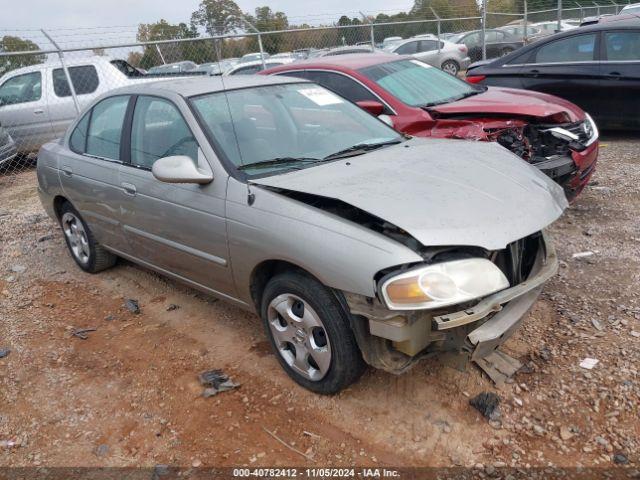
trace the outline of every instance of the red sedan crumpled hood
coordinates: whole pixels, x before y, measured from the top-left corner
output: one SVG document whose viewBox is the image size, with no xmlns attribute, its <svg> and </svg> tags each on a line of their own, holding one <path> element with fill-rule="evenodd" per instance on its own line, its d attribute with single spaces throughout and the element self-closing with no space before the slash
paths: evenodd
<svg viewBox="0 0 640 480">
<path fill-rule="evenodd" d="M 428 110 L 437 112 L 443 115 L 470 114 L 494 114 L 535 117 L 540 118 L 549 117 L 562 112 L 568 114 L 568 121 L 573 122 L 585 119 L 585 113 L 578 107 L 570 102 L 554 96 L 537 92 L 509 88 L 489 87 L 486 92 L 457 101 L 432 107 Z"/>
</svg>

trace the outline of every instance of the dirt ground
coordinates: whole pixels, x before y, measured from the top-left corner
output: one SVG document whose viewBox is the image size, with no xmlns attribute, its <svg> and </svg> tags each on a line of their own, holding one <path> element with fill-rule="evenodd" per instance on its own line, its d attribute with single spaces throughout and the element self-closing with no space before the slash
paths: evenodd
<svg viewBox="0 0 640 480">
<path fill-rule="evenodd" d="M 161 464 L 184 466 L 474 466 L 487 469 L 503 466 L 608 466 L 624 463 L 634 470 L 640 462 L 640 138 L 612 136 L 604 139 L 598 170 L 591 184 L 551 231 L 561 258 L 560 272 L 549 284 L 524 325 L 504 348 L 526 365 L 511 382 L 498 389 L 474 367 L 461 372 L 427 359 L 401 377 L 370 369 L 358 383 L 335 397 L 316 396 L 293 383 L 280 368 L 268 345 L 259 318 L 123 261 L 112 269 L 94 276 L 80 272 L 67 253 L 60 229 L 43 213 L 36 194 L 34 170 L 0 180 L 0 347 L 12 350 L 0 363 L 0 466 L 150 466 Z M 196 375 L 212 368 L 224 369 L 241 387 L 205 400 Z M 490 423 L 468 404 L 470 396 L 489 390 L 500 395 L 501 419 Z M 126 299 L 137 299 L 142 313 L 135 315 L 123 306 Z M 586 356 L 600 360 L 591 371 L 578 366 Z M 73 328 L 92 328 L 85 340 L 71 335 Z M 594 252 L 589 256 L 572 258 L 577 252 Z M 283 446 L 270 432 L 293 448 Z"/>
</svg>

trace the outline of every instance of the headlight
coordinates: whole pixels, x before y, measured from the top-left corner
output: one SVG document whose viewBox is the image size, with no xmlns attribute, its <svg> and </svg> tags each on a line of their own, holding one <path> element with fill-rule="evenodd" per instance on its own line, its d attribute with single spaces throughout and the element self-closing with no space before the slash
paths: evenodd
<svg viewBox="0 0 640 480">
<path fill-rule="evenodd" d="M 585 145 L 588 146 L 595 142 L 599 137 L 599 132 L 597 127 L 594 121 L 590 115 L 586 112 L 586 119 L 583 125 L 584 130 L 588 137 L 588 140 Z"/>
<path fill-rule="evenodd" d="M 384 300 L 389 308 L 393 310 L 432 309 L 456 304 L 484 296 L 509 287 L 509 282 L 501 270 L 489 260 L 480 258 L 473 258 L 440 263 L 414 269 L 401 274 L 395 275 L 383 280 L 381 291 Z"/>
</svg>

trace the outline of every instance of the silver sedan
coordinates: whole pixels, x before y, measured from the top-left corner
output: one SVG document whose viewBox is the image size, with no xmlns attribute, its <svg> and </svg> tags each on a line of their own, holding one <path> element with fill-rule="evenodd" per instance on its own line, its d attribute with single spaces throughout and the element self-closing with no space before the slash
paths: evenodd
<svg viewBox="0 0 640 480">
<path fill-rule="evenodd" d="M 368 364 L 398 374 L 425 355 L 452 350 L 471 360 L 483 359 L 514 332 L 535 300 L 543 283 L 555 272 L 557 261 L 543 229 L 561 215 L 567 204 L 561 187 L 496 143 L 407 138 L 329 90 L 303 80 L 284 77 L 241 76 L 174 80 L 112 91 L 91 104 L 60 141 L 43 145 L 37 167 L 40 197 L 47 213 L 59 222 L 73 259 L 82 270 L 94 273 L 112 266 L 120 256 L 259 314 L 280 364 L 296 382 L 317 393 L 335 393 L 356 380 Z"/>
<path fill-rule="evenodd" d="M 461 70 L 466 70 L 470 63 L 467 47 L 439 39 L 432 35 L 424 35 L 410 38 L 393 44 L 385 48 L 384 51 L 390 53 L 395 53 L 401 55 L 410 55 L 415 58 L 455 76 Z"/>
</svg>

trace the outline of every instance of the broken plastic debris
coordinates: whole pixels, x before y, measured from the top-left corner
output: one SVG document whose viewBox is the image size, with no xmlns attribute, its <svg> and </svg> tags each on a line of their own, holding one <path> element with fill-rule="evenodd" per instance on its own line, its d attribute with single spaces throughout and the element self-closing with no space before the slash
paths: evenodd
<svg viewBox="0 0 640 480">
<path fill-rule="evenodd" d="M 216 369 L 214 370 L 206 371 L 201 373 L 198 378 L 202 386 L 206 387 L 202 395 L 206 398 L 213 396 L 221 392 L 231 390 L 240 386 L 240 384 L 234 383 L 222 370 Z"/>
<path fill-rule="evenodd" d="M 87 328 L 81 329 L 75 328 L 71 330 L 71 335 L 79 338 L 83 340 L 89 339 L 88 338 L 88 334 L 97 330 L 96 328 Z"/>
<path fill-rule="evenodd" d="M 573 254 L 572 253 L 572 258 L 576 259 L 588 257 L 594 255 L 594 252 L 592 251 L 585 251 L 581 252 L 577 252 Z"/>
<path fill-rule="evenodd" d="M 579 366 L 582 368 L 590 370 L 594 368 L 599 362 L 599 360 L 594 358 L 586 357 L 580 362 Z"/>
<path fill-rule="evenodd" d="M 498 420 L 500 417 L 499 405 L 500 399 L 495 393 L 489 392 L 483 392 L 469 400 L 469 404 L 478 410 L 486 418 L 490 420 Z"/>
<path fill-rule="evenodd" d="M 175 304 L 169 304 L 166 309 L 166 311 L 172 311 L 180 308 L 179 305 Z"/>
<path fill-rule="evenodd" d="M 126 299 L 124 304 L 127 309 L 132 313 L 134 314 L 138 314 L 140 313 L 140 309 L 138 301 L 133 299 Z"/>
<path fill-rule="evenodd" d="M 3 348 L 1 349 L 0 350 L 0 358 L 4 358 L 10 354 L 12 350 Z"/>
</svg>

